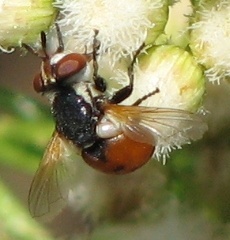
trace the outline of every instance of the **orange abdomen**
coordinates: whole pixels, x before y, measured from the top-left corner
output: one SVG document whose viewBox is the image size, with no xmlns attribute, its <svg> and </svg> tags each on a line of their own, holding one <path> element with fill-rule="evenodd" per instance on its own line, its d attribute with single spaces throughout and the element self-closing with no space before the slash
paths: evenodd
<svg viewBox="0 0 230 240">
<path fill-rule="evenodd" d="M 123 134 L 118 136 L 110 139 L 104 139 L 97 142 L 91 147 L 83 150 L 82 155 L 83 158 L 87 164 L 96 169 L 106 173 L 123 174 L 131 172 L 136 170 L 149 161 L 154 152 L 155 146 L 145 143 L 137 142 L 127 137 Z"/>
</svg>

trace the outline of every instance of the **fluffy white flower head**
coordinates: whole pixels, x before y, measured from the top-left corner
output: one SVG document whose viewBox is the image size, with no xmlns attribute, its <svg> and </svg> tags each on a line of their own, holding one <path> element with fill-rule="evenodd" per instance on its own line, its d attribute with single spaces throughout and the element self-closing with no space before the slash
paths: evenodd
<svg viewBox="0 0 230 240">
<path fill-rule="evenodd" d="M 220 82 L 220 80 L 230 77 L 230 17 L 230 4 L 229 0 L 221 1 L 210 9 L 206 9 L 205 5 L 201 7 L 200 11 L 197 12 L 199 20 L 190 26 L 192 30 L 191 35 L 191 48 L 193 52 L 196 56 L 199 62 L 204 65 L 207 69 L 205 73 L 209 80 L 213 82 L 215 81 Z"/>
<path fill-rule="evenodd" d="M 145 40 L 147 36 L 148 30 L 154 28 L 155 24 L 151 20 L 154 14 L 154 10 L 162 7 L 162 0 L 127 0 L 129 1 L 119 0 L 114 1 L 112 0 L 63 0 L 65 1 L 56 0 L 55 5 L 56 6 L 61 9 L 62 18 L 58 22 L 64 34 L 68 39 L 66 47 L 76 51 L 84 51 L 86 46 L 88 52 L 91 48 L 95 33 L 95 29 L 99 31 L 97 38 L 100 42 L 99 54 L 106 52 L 110 54 L 115 61 L 122 56 L 131 55 Z"/>
</svg>

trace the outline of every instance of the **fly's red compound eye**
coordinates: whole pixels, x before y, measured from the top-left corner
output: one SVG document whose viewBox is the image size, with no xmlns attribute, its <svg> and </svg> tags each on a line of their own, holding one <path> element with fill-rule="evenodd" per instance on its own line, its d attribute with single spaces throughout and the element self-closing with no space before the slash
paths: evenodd
<svg viewBox="0 0 230 240">
<path fill-rule="evenodd" d="M 54 73 L 57 80 L 72 76 L 73 75 L 76 73 L 77 73 L 85 67 L 87 63 L 87 59 L 84 55 L 80 54 L 73 53 L 65 56 L 53 66 L 53 73 Z"/>
<path fill-rule="evenodd" d="M 35 91 L 39 93 L 42 92 L 44 92 L 45 88 L 44 83 L 42 79 L 40 72 L 39 74 L 35 75 L 33 82 L 33 86 Z"/>
</svg>

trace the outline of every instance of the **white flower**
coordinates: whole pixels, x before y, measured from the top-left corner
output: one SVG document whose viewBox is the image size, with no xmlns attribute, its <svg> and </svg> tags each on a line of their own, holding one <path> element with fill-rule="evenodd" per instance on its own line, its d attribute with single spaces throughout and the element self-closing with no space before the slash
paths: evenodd
<svg viewBox="0 0 230 240">
<path fill-rule="evenodd" d="M 167 10 L 167 0 L 115 0 L 63 0 L 65 1 L 56 0 L 55 5 L 56 7 L 60 8 L 61 16 L 60 20 L 57 21 L 61 28 L 63 33 L 68 39 L 67 48 L 80 52 L 85 51 L 85 47 L 90 52 L 95 33 L 95 29 L 99 31 L 97 38 L 100 42 L 100 46 L 99 53 L 102 54 L 106 52 L 110 56 L 109 60 L 113 63 L 117 61 L 121 56 L 131 56 L 136 49 L 149 37 L 148 42 L 152 41 L 153 42 L 162 31 L 167 21 L 168 8 Z M 155 27 L 157 31 L 153 31 Z"/>
<path fill-rule="evenodd" d="M 209 80 L 213 82 L 219 82 L 224 79 L 230 77 L 230 1 L 226 0 L 222 1 L 208 1 L 198 8 L 194 16 L 195 22 L 191 25 L 190 29 L 192 29 L 191 34 L 191 41 L 190 46 L 199 63 L 203 64 L 206 68 L 205 73 Z"/>
</svg>

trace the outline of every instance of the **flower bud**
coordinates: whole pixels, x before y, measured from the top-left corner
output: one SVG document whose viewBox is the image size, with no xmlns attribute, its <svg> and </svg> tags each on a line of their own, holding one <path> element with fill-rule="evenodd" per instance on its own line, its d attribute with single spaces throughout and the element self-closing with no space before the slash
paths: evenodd
<svg viewBox="0 0 230 240">
<path fill-rule="evenodd" d="M 0 32 L 0 45 L 3 51 L 7 51 L 7 48 L 21 46 L 21 43 L 25 43 L 30 44 L 35 42 L 39 35 L 42 30 L 46 30 L 52 22 L 55 16 L 56 11 L 52 5 L 53 1 L 49 0 L 39 0 L 35 1 L 29 0 L 13 0 L 9 1 L 7 0 L 3 0 L 0 4 L 0 23 L 1 27 Z"/>
<path fill-rule="evenodd" d="M 178 47 L 170 45 L 164 45 L 166 46 L 153 47 L 148 50 L 146 54 L 141 55 L 138 66 L 134 83 L 134 92 L 128 100 L 131 102 L 147 94 L 157 88 L 159 89 L 159 93 L 157 93 L 143 101 L 142 105 L 147 106 L 151 106 L 173 108 L 196 112 L 201 107 L 204 93 L 205 91 L 205 80 L 202 69 L 188 52 Z"/>
</svg>

